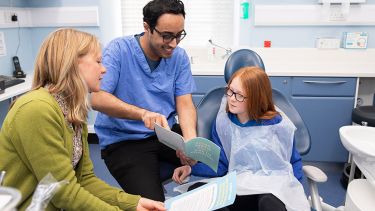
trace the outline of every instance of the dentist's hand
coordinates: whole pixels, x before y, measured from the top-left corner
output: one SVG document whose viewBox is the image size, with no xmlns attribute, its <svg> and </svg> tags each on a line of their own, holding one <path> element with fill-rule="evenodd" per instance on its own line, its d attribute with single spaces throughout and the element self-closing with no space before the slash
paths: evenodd
<svg viewBox="0 0 375 211">
<path fill-rule="evenodd" d="M 176 183 L 180 184 L 184 183 L 183 182 L 186 178 L 188 176 L 191 174 L 191 167 L 188 165 L 184 165 L 186 166 L 182 166 L 175 169 L 173 174 L 172 178 Z"/>
<path fill-rule="evenodd" d="M 156 123 L 161 126 L 167 129 L 170 129 L 168 123 L 168 122 L 165 116 L 161 114 L 145 110 L 145 111 L 142 116 L 142 120 L 144 123 L 145 127 L 146 127 L 149 129 L 154 130 L 154 124 Z"/>
<path fill-rule="evenodd" d="M 166 208 L 165 208 L 163 203 L 158 201 L 151 200 L 146 198 L 141 198 L 138 203 L 136 210 L 139 211 L 166 211 Z"/>
</svg>

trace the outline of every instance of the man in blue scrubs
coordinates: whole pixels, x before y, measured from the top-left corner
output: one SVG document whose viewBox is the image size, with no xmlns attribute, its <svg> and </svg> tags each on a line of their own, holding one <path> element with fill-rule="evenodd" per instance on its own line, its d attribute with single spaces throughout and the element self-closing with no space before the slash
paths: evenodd
<svg viewBox="0 0 375 211">
<path fill-rule="evenodd" d="M 196 137 L 196 113 L 191 94 L 195 89 L 195 84 L 193 80 L 188 57 L 185 51 L 177 46 L 186 34 L 184 27 L 185 13 L 183 3 L 179 0 L 152 0 L 143 9 L 144 33 L 115 39 L 105 48 L 103 55 L 103 65 L 107 68 L 107 72 L 104 76 L 100 93 L 92 93 L 92 105 L 94 109 L 99 111 L 95 125 L 95 130 L 99 138 L 99 142 L 102 150 L 102 156 L 110 172 L 126 192 L 157 200 L 164 201 L 164 197 L 159 170 L 159 161 L 166 161 L 176 165 L 185 164 L 190 161 L 183 154 L 179 153 L 177 158 L 175 151 L 159 143 L 154 132 L 154 123 L 158 123 L 167 129 L 177 125 L 175 117 L 178 113 L 179 125 L 186 140 Z"/>
</svg>

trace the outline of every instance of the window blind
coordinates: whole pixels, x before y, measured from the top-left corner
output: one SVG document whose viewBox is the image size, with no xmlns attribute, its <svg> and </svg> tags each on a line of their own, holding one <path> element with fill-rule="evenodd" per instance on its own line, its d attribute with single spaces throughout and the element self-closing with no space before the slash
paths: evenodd
<svg viewBox="0 0 375 211">
<path fill-rule="evenodd" d="M 186 16 L 185 19 L 185 29 L 187 33 L 187 37 L 181 42 L 181 45 L 186 46 L 204 46 L 208 45 L 208 40 L 211 39 L 217 44 L 225 46 L 229 46 L 233 44 L 233 22 L 234 0 L 184 0 Z M 122 30 L 124 35 L 129 35 L 143 32 L 143 18 L 142 9 L 150 0 L 121 0 L 122 20 Z"/>
</svg>

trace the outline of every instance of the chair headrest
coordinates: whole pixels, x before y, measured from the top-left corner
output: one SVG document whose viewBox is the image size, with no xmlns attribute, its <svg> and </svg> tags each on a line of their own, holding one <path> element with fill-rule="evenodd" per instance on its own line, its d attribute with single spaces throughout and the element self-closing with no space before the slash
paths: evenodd
<svg viewBox="0 0 375 211">
<path fill-rule="evenodd" d="M 224 74 L 225 80 L 227 84 L 229 80 L 233 73 L 237 71 L 239 69 L 246 66 L 257 66 L 265 70 L 265 67 L 263 62 L 260 56 L 255 52 L 249 49 L 240 49 L 231 54 L 227 61 L 225 65 Z"/>
</svg>

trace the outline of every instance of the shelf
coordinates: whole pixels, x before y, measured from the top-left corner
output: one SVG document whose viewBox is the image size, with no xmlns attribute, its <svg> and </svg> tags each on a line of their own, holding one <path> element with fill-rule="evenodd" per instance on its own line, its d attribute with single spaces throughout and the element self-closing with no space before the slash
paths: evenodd
<svg viewBox="0 0 375 211">
<path fill-rule="evenodd" d="M 99 22 L 98 7 L 94 6 L 88 7 L 59 7 L 37 8 L 28 8 L 6 7 L 0 7 L 0 28 L 32 27 L 56 27 L 79 26 L 99 26 Z M 18 22 L 11 22 L 11 16 L 16 13 L 18 17 Z"/>
<path fill-rule="evenodd" d="M 254 26 L 304 26 L 313 25 L 319 26 L 343 25 L 347 26 L 354 25 L 375 25 L 375 5 L 366 5 L 356 4 L 350 6 L 349 12 L 346 18 L 340 18 L 338 14 L 334 17 L 332 11 L 322 5 L 255 5 L 255 15 Z M 333 5 L 337 7 L 341 5 Z"/>
<path fill-rule="evenodd" d="M 374 69 L 375 65 L 375 48 L 363 49 L 327 49 L 305 48 L 251 48 L 247 46 L 232 47 L 234 53 L 238 49 L 250 49 L 259 54 L 265 65 L 266 71 L 269 76 L 308 76 L 343 77 L 375 77 L 375 73 Z M 199 63 L 199 59 L 195 64 L 191 65 L 193 75 L 224 75 L 224 66 L 219 63 L 214 63 L 209 67 L 205 62 Z"/>
</svg>

